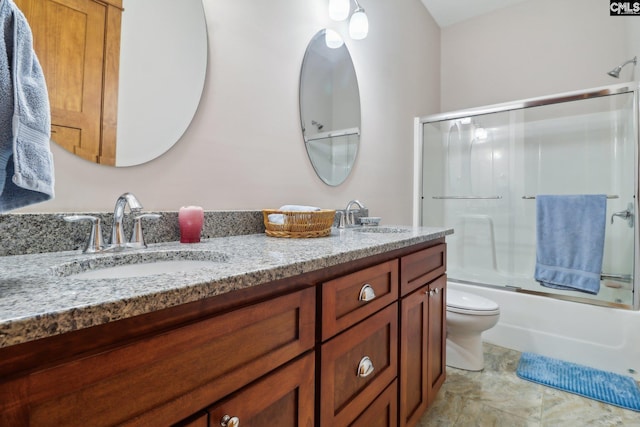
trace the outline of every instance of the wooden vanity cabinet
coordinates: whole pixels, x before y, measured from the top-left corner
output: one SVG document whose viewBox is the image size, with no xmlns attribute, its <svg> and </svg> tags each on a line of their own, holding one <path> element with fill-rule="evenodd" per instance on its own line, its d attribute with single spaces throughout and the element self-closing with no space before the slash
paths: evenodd
<svg viewBox="0 0 640 427">
<path fill-rule="evenodd" d="M 0 425 L 23 426 L 108 426 L 117 425 L 140 426 L 166 426 L 188 418 L 301 355 L 313 350 L 315 342 L 315 288 L 302 290 L 236 309 L 157 333 L 151 333 L 129 342 L 118 343 L 85 356 L 77 356 L 68 361 L 44 367 L 9 380 L 0 379 Z M 314 397 L 305 391 L 298 403 L 301 407 L 314 408 Z M 270 393 L 289 386 L 276 381 Z M 313 363 L 306 366 L 313 374 Z"/>
<path fill-rule="evenodd" d="M 446 247 L 442 244 L 410 255 L 401 259 L 401 289 L 410 289 L 402 295 L 400 303 L 401 318 L 400 323 L 400 404 L 400 427 L 415 426 L 435 397 L 446 377 L 446 278 L 444 274 L 446 263 Z"/>
<path fill-rule="evenodd" d="M 371 426 L 414 426 L 434 399 L 445 379 L 446 245 L 441 240 L 428 247 L 405 252 L 398 257 L 336 278 L 321 284 L 321 326 L 319 423 L 321 427 L 354 425 Z M 358 361 L 369 355 L 374 370 L 364 378 L 358 378 Z M 366 286 L 370 293 L 368 298 L 361 298 Z M 388 397 L 396 390 L 392 402 Z"/>
<path fill-rule="evenodd" d="M 0 425 L 15 426 L 111 425 L 196 427 L 221 426 L 224 415 L 253 427 L 272 425 L 298 427 L 381 427 L 414 426 L 436 395 L 445 378 L 446 251 L 443 238 L 203 300 L 64 334 L 0 349 Z"/>
</svg>

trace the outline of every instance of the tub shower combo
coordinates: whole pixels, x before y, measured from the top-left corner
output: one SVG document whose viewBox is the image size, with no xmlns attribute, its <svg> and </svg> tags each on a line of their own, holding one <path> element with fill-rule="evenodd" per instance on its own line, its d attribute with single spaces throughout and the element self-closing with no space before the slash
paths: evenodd
<svg viewBox="0 0 640 427">
<path fill-rule="evenodd" d="M 501 322 L 487 333 L 488 340 L 524 351 L 535 351 L 620 372 L 636 374 L 640 367 L 640 334 L 640 298 L 634 287 L 635 268 L 638 263 L 637 200 L 638 164 L 638 86 L 628 83 L 419 118 L 415 120 L 415 143 L 414 222 L 418 224 L 454 227 L 455 233 L 447 239 L 448 248 L 447 271 L 451 289 L 469 290 L 497 301 L 501 309 Z M 536 195 L 582 195 L 606 194 L 606 225 L 600 288 L 597 294 L 543 287 L 533 278 L 536 261 Z M 626 355 L 611 357 L 613 351 Z"/>
</svg>

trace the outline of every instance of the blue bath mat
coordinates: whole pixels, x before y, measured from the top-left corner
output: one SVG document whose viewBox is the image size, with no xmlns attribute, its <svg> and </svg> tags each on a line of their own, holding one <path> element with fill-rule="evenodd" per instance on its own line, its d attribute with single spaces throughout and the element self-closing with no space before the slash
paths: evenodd
<svg viewBox="0 0 640 427">
<path fill-rule="evenodd" d="M 516 373 L 520 378 L 603 402 L 624 408 L 640 412 L 640 389 L 631 377 L 599 370 L 576 364 L 531 353 L 524 352 L 521 356 Z"/>
</svg>

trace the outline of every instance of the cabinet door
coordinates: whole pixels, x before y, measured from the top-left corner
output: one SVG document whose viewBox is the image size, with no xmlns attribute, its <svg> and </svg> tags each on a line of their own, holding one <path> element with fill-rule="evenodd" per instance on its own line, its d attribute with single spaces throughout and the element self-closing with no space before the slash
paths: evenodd
<svg viewBox="0 0 640 427">
<path fill-rule="evenodd" d="M 211 427 L 234 426 L 269 427 L 273 426 L 284 427 L 313 427 L 314 413 L 314 368 L 315 360 L 314 353 L 310 353 L 259 380 L 212 407 L 208 410 Z"/>
<path fill-rule="evenodd" d="M 400 426 L 414 426 L 428 407 L 428 391 L 426 386 L 428 382 L 428 352 L 429 290 L 426 285 L 401 300 L 400 363 L 400 403 L 399 407 L 400 413 Z"/>
<path fill-rule="evenodd" d="M 400 364 L 400 426 L 414 426 L 433 400 L 445 379 L 446 371 L 445 359 L 446 343 L 445 324 L 446 306 L 446 276 L 443 275 L 431 283 L 420 288 L 401 300 Z"/>
<path fill-rule="evenodd" d="M 442 276 L 429 285 L 429 307 L 428 311 L 429 319 L 428 325 L 427 362 L 427 372 L 428 404 L 432 403 L 445 380 L 446 374 L 446 276 Z"/>
</svg>

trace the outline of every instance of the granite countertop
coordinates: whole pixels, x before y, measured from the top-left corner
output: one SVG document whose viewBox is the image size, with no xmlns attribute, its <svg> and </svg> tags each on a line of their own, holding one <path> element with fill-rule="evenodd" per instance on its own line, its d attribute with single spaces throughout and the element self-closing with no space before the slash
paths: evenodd
<svg viewBox="0 0 640 427">
<path fill-rule="evenodd" d="M 363 232 L 357 229 L 333 230 L 329 237 L 306 239 L 285 239 L 268 237 L 262 234 L 210 238 L 196 244 L 182 244 L 175 242 L 152 244 L 146 249 L 131 250 L 114 254 L 82 254 L 76 251 L 6 256 L 0 257 L 0 347 L 5 347 L 130 317 L 305 273 L 339 264 L 440 238 L 453 233 L 452 229 L 427 227 L 385 226 L 404 230 L 395 233 Z M 139 263 L 147 259 L 171 259 L 184 256 L 185 251 L 189 252 L 189 259 L 213 260 L 213 265 L 191 272 L 166 273 L 134 278 L 86 279 L 73 278 L 67 275 L 88 264 L 113 263 L 126 263 L 126 259 L 137 258 Z"/>
</svg>

